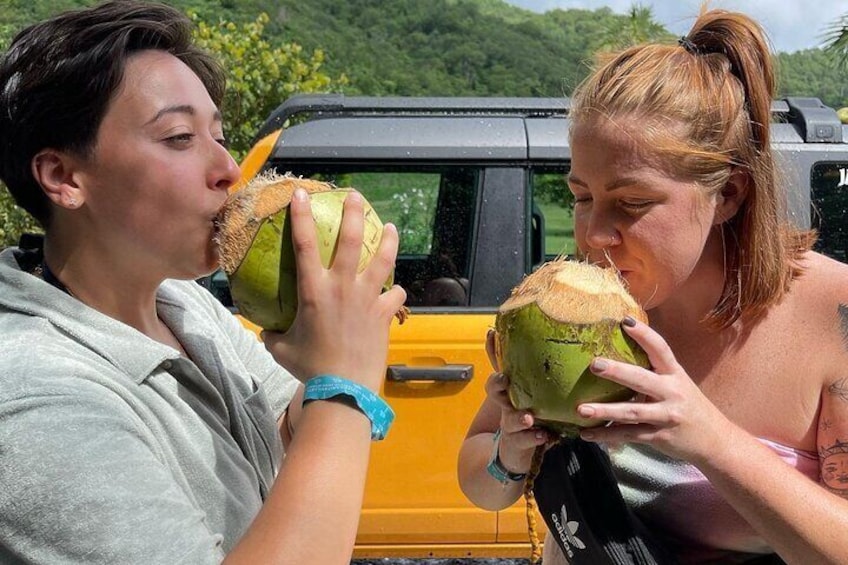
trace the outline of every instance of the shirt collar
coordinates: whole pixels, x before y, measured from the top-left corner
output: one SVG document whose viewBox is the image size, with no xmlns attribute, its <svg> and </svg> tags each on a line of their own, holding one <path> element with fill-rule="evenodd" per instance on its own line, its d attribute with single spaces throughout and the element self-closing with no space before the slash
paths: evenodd
<svg viewBox="0 0 848 565">
<path fill-rule="evenodd" d="M 103 314 L 38 278 L 21 270 L 15 258 L 16 248 L 9 248 L 0 253 L 0 304 L 10 310 L 44 318 L 74 340 L 106 360 L 139 384 L 166 360 L 180 358 L 180 353 L 171 347 L 153 340 L 130 326 Z M 169 308 L 181 308 L 172 291 L 163 284 L 157 293 L 157 303 L 168 303 Z"/>
</svg>

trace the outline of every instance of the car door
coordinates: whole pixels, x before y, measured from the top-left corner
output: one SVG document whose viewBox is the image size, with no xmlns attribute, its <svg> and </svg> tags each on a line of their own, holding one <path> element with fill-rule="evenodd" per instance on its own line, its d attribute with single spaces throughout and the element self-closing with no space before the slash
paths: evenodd
<svg viewBox="0 0 848 565">
<path fill-rule="evenodd" d="M 387 374 L 382 393 L 397 414 L 389 437 L 373 446 L 355 555 L 359 557 L 402 555 L 455 555 L 460 551 L 468 555 L 505 555 L 493 545 L 498 541 L 498 513 L 482 510 L 470 503 L 459 488 L 456 470 L 458 453 L 467 429 L 485 397 L 484 384 L 491 371 L 485 351 L 485 336 L 494 323 L 495 310 L 526 271 L 525 172 L 522 168 L 488 168 L 455 164 L 405 164 L 291 165 L 293 174 L 334 182 L 337 186 L 353 186 L 366 197 L 383 221 L 396 224 L 401 240 L 394 280 L 406 288 L 411 314 L 404 324 L 392 324 Z M 527 555 L 524 547 L 515 547 L 515 556 Z"/>
</svg>

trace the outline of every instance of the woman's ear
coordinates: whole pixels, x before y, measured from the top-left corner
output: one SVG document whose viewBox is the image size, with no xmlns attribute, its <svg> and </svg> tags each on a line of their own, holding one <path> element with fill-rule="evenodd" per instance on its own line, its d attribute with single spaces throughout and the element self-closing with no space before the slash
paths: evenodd
<svg viewBox="0 0 848 565">
<path fill-rule="evenodd" d="M 738 167 L 734 167 L 726 183 L 716 196 L 717 200 L 713 222 L 714 225 L 719 225 L 727 221 L 735 216 L 741 207 L 747 196 L 748 188 L 750 184 L 750 177 L 747 172 Z"/>
<path fill-rule="evenodd" d="M 73 174 L 75 160 L 65 152 L 58 151 L 51 149 L 45 149 L 34 156 L 31 163 L 32 172 L 35 179 L 40 185 L 47 196 L 55 205 L 68 209 L 78 209 L 84 202 L 84 196 L 83 192 L 76 182 Z"/>
</svg>

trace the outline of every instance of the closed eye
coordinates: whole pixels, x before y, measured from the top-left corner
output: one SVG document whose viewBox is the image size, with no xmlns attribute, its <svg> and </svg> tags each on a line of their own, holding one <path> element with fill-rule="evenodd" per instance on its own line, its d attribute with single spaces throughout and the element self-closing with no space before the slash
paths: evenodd
<svg viewBox="0 0 848 565">
<path fill-rule="evenodd" d="M 620 203 L 621 207 L 629 211 L 636 212 L 641 212 L 645 210 L 655 202 L 648 200 L 638 200 L 634 201 L 622 200 Z"/>
<path fill-rule="evenodd" d="M 189 144 L 194 138 L 196 134 L 190 133 L 182 133 L 165 138 L 165 142 L 173 145 L 180 146 L 184 146 Z"/>
</svg>

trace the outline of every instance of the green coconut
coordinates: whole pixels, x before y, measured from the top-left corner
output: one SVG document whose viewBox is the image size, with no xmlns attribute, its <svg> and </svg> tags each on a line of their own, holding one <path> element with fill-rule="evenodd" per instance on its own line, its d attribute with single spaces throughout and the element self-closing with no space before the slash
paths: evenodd
<svg viewBox="0 0 848 565">
<path fill-rule="evenodd" d="M 620 323 L 627 315 L 647 323 L 647 315 L 627 291 L 616 272 L 581 262 L 559 259 L 545 264 L 519 284 L 499 309 L 496 319 L 496 355 L 502 371 L 509 379 L 508 395 L 514 408 L 532 411 L 538 425 L 548 428 L 562 435 L 573 436 L 581 429 L 603 425 L 604 421 L 580 417 L 575 409 L 580 403 L 625 401 L 635 394 L 630 389 L 594 375 L 588 366 L 598 356 L 648 367 L 649 362 L 646 354 L 636 342 L 622 331 Z"/>
<path fill-rule="evenodd" d="M 241 315 L 264 329 L 274 331 L 286 331 L 294 320 L 297 309 L 297 274 L 291 235 L 291 227 L 287 212 L 295 189 L 302 188 L 310 194 L 311 207 L 317 230 L 320 257 L 324 267 L 329 268 L 335 255 L 345 199 L 353 188 L 336 188 L 333 184 L 285 175 L 265 174 L 254 179 L 243 188 L 231 194 L 220 211 L 218 238 L 221 266 L 228 277 L 232 298 Z M 364 212 L 364 235 L 358 267 L 360 273 L 378 250 L 384 227 L 373 207 L 363 197 Z M 394 279 L 391 273 L 384 289 L 390 289 Z"/>
</svg>

